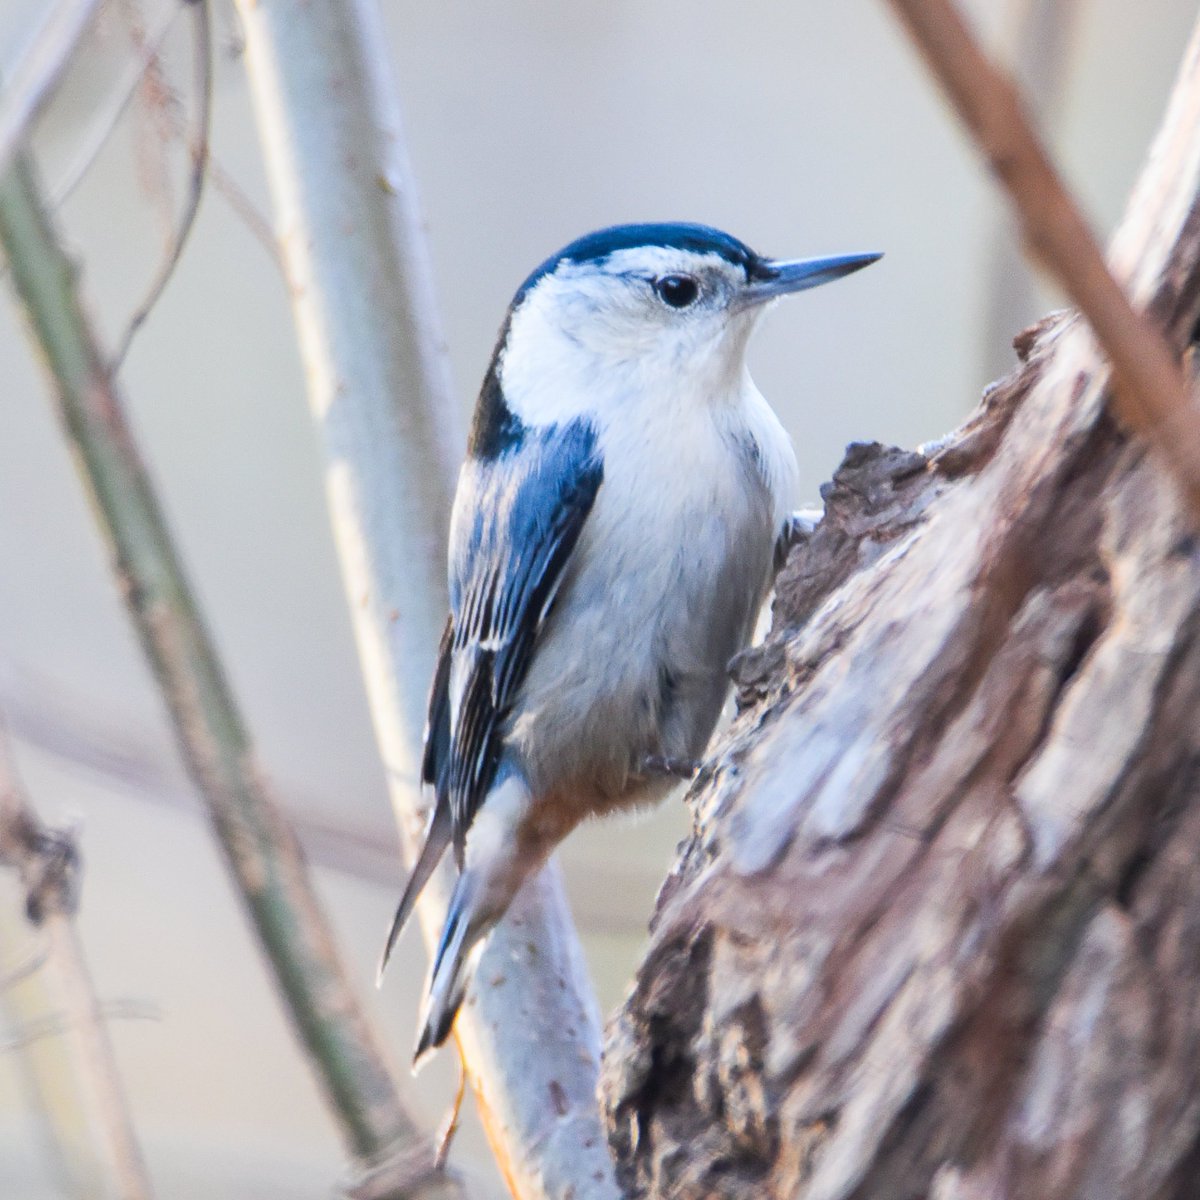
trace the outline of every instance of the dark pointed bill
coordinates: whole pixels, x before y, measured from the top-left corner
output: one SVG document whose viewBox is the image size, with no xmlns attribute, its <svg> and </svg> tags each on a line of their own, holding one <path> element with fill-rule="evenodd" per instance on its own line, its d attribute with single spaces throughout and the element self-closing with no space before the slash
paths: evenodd
<svg viewBox="0 0 1200 1200">
<path fill-rule="evenodd" d="M 778 261 L 766 260 L 756 266 L 753 277 L 741 295 L 741 306 L 751 306 L 785 295 L 815 287 L 834 281 L 870 265 L 882 257 L 882 253 L 861 253 L 800 260 Z"/>
</svg>

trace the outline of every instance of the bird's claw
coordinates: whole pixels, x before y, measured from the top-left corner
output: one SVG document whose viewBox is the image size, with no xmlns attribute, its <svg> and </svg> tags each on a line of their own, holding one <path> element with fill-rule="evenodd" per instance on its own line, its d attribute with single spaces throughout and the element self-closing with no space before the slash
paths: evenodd
<svg viewBox="0 0 1200 1200">
<path fill-rule="evenodd" d="M 811 508 L 794 511 L 784 523 L 775 544 L 774 553 L 774 568 L 777 573 L 784 565 L 792 548 L 804 542 L 811 537 L 824 514 L 823 508 Z"/>
<path fill-rule="evenodd" d="M 795 510 L 785 522 L 783 534 L 789 545 L 793 545 L 812 534 L 824 515 L 824 508 L 820 507 Z"/>
</svg>

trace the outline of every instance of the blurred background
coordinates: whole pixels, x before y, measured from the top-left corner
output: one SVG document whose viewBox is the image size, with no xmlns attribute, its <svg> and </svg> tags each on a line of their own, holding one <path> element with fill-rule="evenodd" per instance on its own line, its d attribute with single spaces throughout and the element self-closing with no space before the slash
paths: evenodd
<svg viewBox="0 0 1200 1200">
<path fill-rule="evenodd" d="M 882 249 L 886 259 L 861 276 L 791 301 L 769 317 L 752 351 L 752 370 L 796 441 L 807 496 L 815 500 L 848 441 L 877 439 L 908 446 L 947 432 L 1012 360 L 1011 336 L 1057 301 L 1026 274 L 989 182 L 885 6 L 875 0 L 781 6 L 774 0 L 467 4 L 384 0 L 391 56 L 405 111 L 463 425 L 511 293 L 535 262 L 585 230 L 624 220 L 692 219 L 719 225 L 777 257 Z M 124 614 L 16 309 L 5 291 L 0 303 L 0 685 L 25 784 L 43 820 L 76 822 L 86 858 L 81 923 L 154 1179 L 162 1197 L 328 1197 L 343 1165 L 341 1148 L 284 1019 L 173 748 L 158 697 Z M 407 936 L 384 991 L 372 988 L 374 963 L 402 876 L 326 519 L 322 481 L 284 285 L 268 241 L 269 207 L 232 9 L 218 3 L 213 177 L 183 263 L 128 356 L 123 375 L 137 429 L 271 779 L 298 823 L 345 952 L 396 1064 L 407 1064 L 425 962 L 419 936 Z M 170 2 L 111 0 L 38 129 L 36 148 L 100 330 L 115 340 L 154 272 L 187 175 L 180 136 L 191 110 L 188 26 Z M 1197 7 L 1180 0 L 973 0 L 964 6 L 1026 84 L 1062 167 L 1102 234 L 1113 228 L 1163 105 Z M 14 879 L 0 874 L 0 1196 L 88 1195 L 86 1147 L 65 1159 L 47 1134 L 46 1107 L 70 1104 L 67 1064 L 53 1038 L 28 1036 L 54 1018 L 55 996 L 40 973 L 9 987 L 4 977 L 35 951 Z M 655 892 L 688 821 L 677 798 L 652 817 L 582 830 L 561 856 L 603 1010 L 611 1012 L 632 974 Z M 0 0 L 0 71 L 7 74 L 45 10 L 45 0 Z M 441 1060 L 405 1089 L 430 1127 L 441 1119 L 454 1087 L 453 1063 Z M 486 1196 L 503 1194 L 473 1117 L 453 1155 Z M 129 20 L 162 43 L 166 85 L 139 88 Z"/>
</svg>

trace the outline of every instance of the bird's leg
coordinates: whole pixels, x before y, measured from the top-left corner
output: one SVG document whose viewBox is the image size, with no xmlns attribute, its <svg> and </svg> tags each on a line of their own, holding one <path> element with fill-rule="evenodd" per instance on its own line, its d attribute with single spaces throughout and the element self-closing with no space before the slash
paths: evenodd
<svg viewBox="0 0 1200 1200">
<path fill-rule="evenodd" d="M 698 760 L 676 758 L 659 755 L 648 755 L 641 762 L 641 773 L 645 775 L 669 775 L 683 779 L 692 779 L 701 766 Z"/>
</svg>

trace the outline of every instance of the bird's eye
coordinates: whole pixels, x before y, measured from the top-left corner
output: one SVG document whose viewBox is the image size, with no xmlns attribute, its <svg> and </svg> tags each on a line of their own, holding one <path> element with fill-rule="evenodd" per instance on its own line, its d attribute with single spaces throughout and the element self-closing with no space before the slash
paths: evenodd
<svg viewBox="0 0 1200 1200">
<path fill-rule="evenodd" d="M 687 307 L 697 299 L 699 292 L 699 285 L 695 279 L 686 275 L 668 275 L 657 278 L 653 285 L 657 294 L 664 303 L 673 308 L 680 309 Z"/>
</svg>

